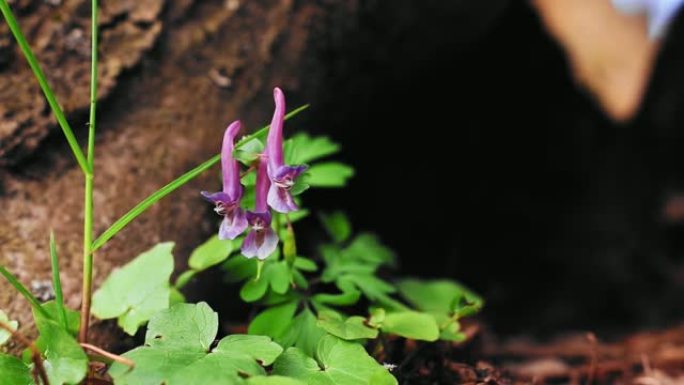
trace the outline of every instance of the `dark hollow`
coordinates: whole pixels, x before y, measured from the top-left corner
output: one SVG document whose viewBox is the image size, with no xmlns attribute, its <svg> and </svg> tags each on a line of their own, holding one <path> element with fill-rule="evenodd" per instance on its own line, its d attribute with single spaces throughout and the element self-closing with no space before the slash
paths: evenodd
<svg viewBox="0 0 684 385">
<path fill-rule="evenodd" d="M 358 230 L 374 230 L 400 254 L 402 274 L 460 279 L 483 294 L 489 303 L 483 317 L 499 332 L 555 332 L 565 329 L 616 331 L 663 326 L 682 319 L 684 286 L 682 224 L 664 220 L 662 212 L 666 199 L 684 192 L 683 125 L 684 69 L 676 66 L 684 52 L 684 20 L 679 19 L 659 58 L 658 66 L 642 110 L 632 124 L 612 124 L 573 82 L 561 49 L 547 36 L 534 12 L 523 2 L 494 1 L 486 7 L 468 4 L 486 2 L 368 2 L 363 18 L 350 22 L 349 33 L 332 38 L 321 52 L 331 64 L 321 76 L 325 81 L 304 124 L 310 131 L 329 134 L 344 144 L 343 157 L 357 167 L 357 175 L 347 190 L 312 192 L 305 199 L 318 208 L 348 210 Z"/>
</svg>

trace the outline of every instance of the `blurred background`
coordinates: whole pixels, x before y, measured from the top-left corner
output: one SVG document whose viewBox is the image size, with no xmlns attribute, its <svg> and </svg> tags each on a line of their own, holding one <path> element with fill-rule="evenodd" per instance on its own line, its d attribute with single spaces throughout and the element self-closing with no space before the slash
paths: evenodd
<svg viewBox="0 0 684 385">
<path fill-rule="evenodd" d="M 636 329 L 673 325 L 684 320 L 684 152 L 684 19 L 676 17 L 663 37 L 649 40 L 645 18 L 617 13 L 608 0 L 563 2 L 546 1 L 330 0 L 104 1 L 103 6 L 102 83 L 95 226 L 101 231 L 139 199 L 217 151 L 217 133 L 238 114 L 253 128 L 270 119 L 270 87 L 283 85 L 291 106 L 309 102 L 313 107 L 288 127 L 328 135 L 344 144 L 342 158 L 356 167 L 358 173 L 346 191 L 312 191 L 304 197 L 314 209 L 348 211 L 357 229 L 375 232 L 399 253 L 402 274 L 459 279 L 484 295 L 488 302 L 484 317 L 495 332 L 547 334 L 570 329 L 588 329 L 609 335 Z M 80 176 L 5 25 L 0 28 L 0 212 L 0 260 L 29 282 L 49 278 L 46 233 L 54 227 L 66 258 L 65 291 L 78 291 Z M 17 0 L 12 2 L 78 133 L 83 137 L 87 99 L 88 9 L 84 1 Z M 150 211 L 100 252 L 98 278 L 158 240 L 178 240 L 178 266 L 182 266 L 189 250 L 215 229 L 209 209 L 196 194 L 214 181 L 206 175 Z M 312 251 L 323 235 L 314 217 L 302 223 L 310 237 L 299 236 L 302 248 Z M 2 286 L 0 308 L 20 309 Z"/>
</svg>

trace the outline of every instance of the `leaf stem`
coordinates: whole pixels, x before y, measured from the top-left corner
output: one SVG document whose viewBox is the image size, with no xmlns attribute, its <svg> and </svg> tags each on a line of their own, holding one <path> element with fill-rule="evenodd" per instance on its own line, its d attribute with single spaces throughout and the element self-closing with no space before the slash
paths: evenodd
<svg viewBox="0 0 684 385">
<path fill-rule="evenodd" d="M 59 318 L 60 322 L 65 329 L 68 329 L 68 325 L 67 321 L 66 312 L 64 305 L 64 301 L 60 275 L 59 263 L 53 231 L 50 234 L 50 241 L 49 245 L 50 251 L 53 286 L 55 294 L 55 300 L 57 305 Z"/>
<path fill-rule="evenodd" d="M 87 161 L 63 112 L 55 97 L 54 93 L 48 83 L 44 73 L 41 68 L 26 39 L 19 26 L 13 13 L 6 0 L 0 0 L 0 10 L 34 74 L 55 116 L 80 167 L 85 174 L 88 170 Z"/>
<path fill-rule="evenodd" d="M 85 349 L 95 353 L 100 356 L 115 362 L 117 362 L 127 366 L 131 368 L 135 367 L 135 362 L 125 357 L 117 355 L 113 353 L 109 352 L 94 345 L 86 343 L 80 343 L 80 346 Z"/>
<path fill-rule="evenodd" d="M 97 87 L 98 35 L 98 0 L 91 0 L 91 71 L 90 94 L 90 107 L 88 137 L 87 154 L 88 168 L 85 177 L 83 255 L 83 270 L 81 316 L 79 335 L 79 342 L 87 343 L 92 296 L 92 282 L 94 253 L 92 248 L 93 242 L 93 190 L 94 168 L 94 146 L 96 122 Z"/>
<path fill-rule="evenodd" d="M 27 299 L 34 309 L 35 309 L 48 319 L 52 319 L 52 316 L 43 308 L 38 300 L 21 282 L 3 266 L 0 266 L 0 274 L 4 276 L 7 281 L 21 294 Z"/>
</svg>

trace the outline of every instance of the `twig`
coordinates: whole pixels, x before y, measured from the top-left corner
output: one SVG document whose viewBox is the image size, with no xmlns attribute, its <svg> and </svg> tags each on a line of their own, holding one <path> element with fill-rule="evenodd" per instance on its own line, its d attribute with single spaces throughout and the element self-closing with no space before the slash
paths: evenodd
<svg viewBox="0 0 684 385">
<path fill-rule="evenodd" d="M 80 343 L 80 346 L 87 350 L 88 350 L 108 359 L 122 364 L 127 366 L 131 369 L 135 367 L 135 362 L 127 358 L 115 354 L 88 343 Z"/>
</svg>

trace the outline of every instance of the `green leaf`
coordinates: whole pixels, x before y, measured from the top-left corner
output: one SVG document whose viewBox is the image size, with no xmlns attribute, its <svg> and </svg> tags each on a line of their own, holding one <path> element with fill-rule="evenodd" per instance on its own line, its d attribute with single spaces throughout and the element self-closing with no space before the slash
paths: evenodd
<svg viewBox="0 0 684 385">
<path fill-rule="evenodd" d="M 0 274 L 29 302 L 34 310 L 37 310 L 42 313 L 45 317 L 50 318 L 50 315 L 45 312 L 37 298 L 22 284 L 14 275 L 7 270 L 4 266 L 0 265 Z"/>
<path fill-rule="evenodd" d="M 324 136 L 312 137 L 307 134 L 302 132 L 295 135 L 284 143 L 284 156 L 287 164 L 304 164 L 336 153 L 340 150 L 340 146 Z"/>
<path fill-rule="evenodd" d="M 221 266 L 226 273 L 225 280 L 230 283 L 240 282 L 248 278 L 256 276 L 257 268 L 257 261 L 253 259 L 249 259 L 238 255 L 229 259 Z"/>
<path fill-rule="evenodd" d="M 253 302 L 262 298 L 266 293 L 269 287 L 277 294 L 284 294 L 288 292 L 290 288 L 290 284 L 293 279 L 293 273 L 291 267 L 285 261 L 269 262 L 265 263 L 261 276 L 257 279 L 252 279 L 246 282 L 240 293 L 242 299 L 247 302 Z"/>
<path fill-rule="evenodd" d="M 127 334 L 134 335 L 138 328 L 157 312 L 169 307 L 170 288 L 169 280 L 173 270 L 174 262 L 172 251 L 175 244 L 168 242 L 159 244 L 140 255 L 123 267 L 113 272 L 94 295 L 92 311 L 94 315 L 101 319 L 118 318 L 118 323 Z"/>
<path fill-rule="evenodd" d="M 80 325 L 80 312 L 69 309 L 65 307 L 64 309 L 66 318 L 67 330 L 72 336 L 76 336 L 78 333 Z M 58 314 L 62 311 L 55 301 L 49 301 L 42 304 L 42 308 L 51 316 L 47 319 L 58 320 L 59 318 Z M 42 314 L 36 313 L 36 316 L 44 317 Z"/>
<path fill-rule="evenodd" d="M 439 328 L 435 319 L 432 315 L 413 311 L 402 311 L 400 312 L 391 312 L 386 314 L 384 319 L 380 325 L 382 331 L 388 333 L 398 335 L 410 339 L 430 341 L 435 341 L 439 338 L 440 332 Z"/>
<path fill-rule="evenodd" d="M 49 241 L 49 246 L 51 261 L 52 281 L 55 294 L 55 303 L 57 308 L 54 317 L 55 319 L 59 320 L 64 328 L 68 328 L 66 309 L 64 304 L 63 293 L 61 282 L 59 264 L 59 260 L 57 252 L 55 240 L 53 231 L 52 233 L 51 231 Z"/>
<path fill-rule="evenodd" d="M 241 289 L 240 294 L 241 299 L 246 302 L 252 302 L 256 301 L 260 299 L 265 295 L 267 291 L 269 286 L 269 282 L 268 278 L 264 276 L 263 272 L 262 275 L 259 279 L 254 278 L 249 280 L 245 283 Z"/>
<path fill-rule="evenodd" d="M 163 385 L 214 384 L 241 384 L 245 382 L 241 376 L 261 376 L 267 373 L 257 362 L 261 362 L 265 365 L 272 363 L 283 349 L 266 337 L 256 336 L 233 335 L 222 339 L 213 351 L 209 349 L 216 336 L 218 328 L 218 316 L 206 303 L 194 304 L 179 304 L 154 316 L 149 325 L 145 345 L 123 355 L 136 363 L 135 369 L 129 371 L 127 367 L 117 363 L 113 364 L 109 372 L 117 385 Z"/>
<path fill-rule="evenodd" d="M 295 268 L 306 272 L 314 272 L 318 270 L 318 267 L 314 261 L 310 259 L 298 256 L 295 260 L 294 265 Z"/>
<path fill-rule="evenodd" d="M 317 318 L 308 308 L 304 308 L 294 319 L 291 325 L 283 336 L 276 340 L 284 347 L 296 346 L 307 354 L 313 355 L 317 345 L 321 338 L 326 334 L 324 330 L 317 325 Z"/>
<path fill-rule="evenodd" d="M 321 214 L 321 220 L 329 235 L 338 243 L 346 241 L 350 236 L 352 231 L 351 224 L 347 216 L 341 211 L 337 211 L 329 214 Z"/>
<path fill-rule="evenodd" d="M 307 385 L 306 383 L 296 379 L 288 377 L 280 376 L 256 376 L 254 377 L 250 377 L 247 381 L 247 385 Z"/>
<path fill-rule="evenodd" d="M 185 271 L 178 276 L 174 285 L 174 289 L 179 290 L 183 288 L 197 275 L 198 271 L 190 269 Z"/>
<path fill-rule="evenodd" d="M 376 235 L 368 233 L 362 233 L 354 238 L 352 242 L 343 252 L 345 258 L 352 259 L 356 261 L 361 261 L 375 266 L 386 265 L 393 265 L 396 258 L 393 251 L 381 243 L 379 239 Z"/>
<path fill-rule="evenodd" d="M 349 178 L 351 178 L 354 174 L 354 170 L 352 167 L 342 163 L 336 162 L 327 162 L 325 163 L 317 164 L 313 166 L 307 171 L 308 177 L 306 181 L 311 187 L 324 187 L 328 188 L 345 186 Z"/>
<path fill-rule="evenodd" d="M 398 382 L 388 371 L 367 354 L 363 346 L 357 343 L 345 341 L 333 336 L 328 335 L 320 340 L 318 345 L 315 359 L 308 356 L 298 348 L 290 348 L 277 359 L 274 365 L 273 374 L 296 378 L 303 381 L 310 385 L 394 385 Z"/>
<path fill-rule="evenodd" d="M 4 311 L 0 310 L 0 322 L 7 326 L 14 331 L 16 331 L 18 327 L 18 322 L 16 321 L 10 320 Z M 0 328 L 0 346 L 6 343 L 12 337 L 11 333 L 3 328 Z"/>
<path fill-rule="evenodd" d="M 264 145 L 261 140 L 257 138 L 253 138 L 242 145 L 242 147 L 233 151 L 233 155 L 235 159 L 248 166 L 258 159 L 260 155 L 264 150 Z"/>
<path fill-rule="evenodd" d="M 232 335 L 222 339 L 216 350 L 219 351 L 232 351 L 241 352 L 251 357 L 265 366 L 272 364 L 278 356 L 282 353 L 283 349 L 269 338 L 264 336 L 246 335 Z"/>
<path fill-rule="evenodd" d="M 44 366 L 51 385 L 75 384 L 79 383 L 85 377 L 88 366 L 88 358 L 80 346 L 76 341 L 61 325 L 54 321 L 44 317 L 36 316 L 37 311 L 33 310 L 36 323 L 40 336 L 36 343 L 36 345 L 45 357 Z"/>
<path fill-rule="evenodd" d="M 197 304 L 179 304 L 159 312 L 150 320 L 144 341 L 147 346 L 166 349 L 177 349 L 188 351 L 207 352 L 218 331 L 218 314 L 211 309 L 206 303 L 202 302 Z"/>
<path fill-rule="evenodd" d="M 372 301 L 376 301 L 384 299 L 387 295 L 396 291 L 395 287 L 375 276 L 367 274 L 350 275 L 346 277 L 356 285 L 361 292 Z"/>
<path fill-rule="evenodd" d="M 35 385 L 31 373 L 30 367 L 16 357 L 0 353 L 0 385 Z"/>
<path fill-rule="evenodd" d="M 465 287 L 453 281 L 445 280 L 424 281 L 413 279 L 407 279 L 402 281 L 397 285 L 402 296 L 412 305 L 421 310 L 431 312 L 441 312 L 450 314 L 464 311 L 464 309 L 478 311 L 483 305 L 483 301 L 481 297 Z"/>
<path fill-rule="evenodd" d="M 319 326 L 329 333 L 345 340 L 351 340 L 372 338 L 376 338 L 378 334 L 378 330 L 370 327 L 366 325 L 366 320 L 364 317 L 356 316 L 352 316 L 345 319 L 339 313 L 331 311 L 320 311 L 318 319 L 318 326 Z"/>
<path fill-rule="evenodd" d="M 322 304 L 327 304 L 341 306 L 347 306 L 355 304 L 359 301 L 361 293 L 349 279 L 343 277 L 337 281 L 337 286 L 343 292 L 340 294 L 317 294 L 313 296 L 313 301 Z"/>
<path fill-rule="evenodd" d="M 291 325 L 298 305 L 298 301 L 292 301 L 277 306 L 271 307 L 263 311 L 253 319 L 248 328 L 248 333 L 252 335 L 263 335 L 268 336 L 277 341 L 287 330 Z"/>
<path fill-rule="evenodd" d="M 239 243 L 237 243 L 232 240 L 220 240 L 216 234 L 193 251 L 188 262 L 189 266 L 196 271 L 202 271 L 219 264 L 226 260 L 234 250 L 235 250 L 239 247 Z"/>
<path fill-rule="evenodd" d="M 134 219 L 141 214 L 158 201 L 201 174 L 216 164 L 220 162 L 220 154 L 218 154 L 169 183 L 143 200 L 116 221 L 93 242 L 93 252 L 101 247 L 110 239 L 130 223 Z M 255 138 L 262 138 L 266 136 L 269 126 L 266 126 L 256 131 L 252 134 L 244 137 L 236 144 L 235 148 L 239 149 L 246 143 Z M 308 108 L 307 104 L 292 111 L 285 116 L 286 120 L 296 115 L 300 112 Z"/>
</svg>

